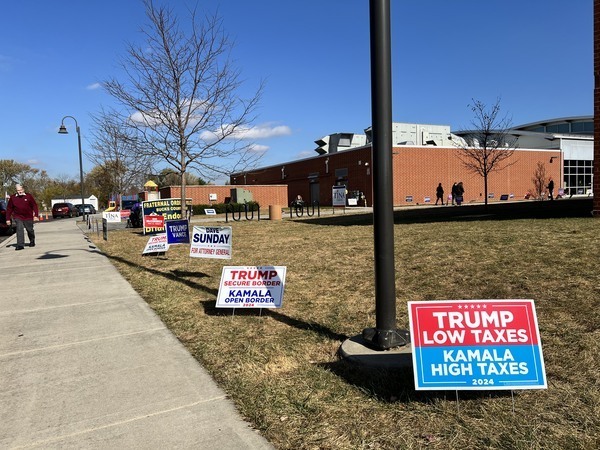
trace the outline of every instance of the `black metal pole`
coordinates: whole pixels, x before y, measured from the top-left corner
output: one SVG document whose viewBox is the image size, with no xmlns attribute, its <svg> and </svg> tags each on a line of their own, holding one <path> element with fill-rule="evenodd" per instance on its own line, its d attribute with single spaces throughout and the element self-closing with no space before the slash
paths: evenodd
<svg viewBox="0 0 600 450">
<path fill-rule="evenodd" d="M 409 332 L 396 330 L 396 304 L 394 254 L 393 182 L 392 159 L 392 116 L 391 57 L 390 0 L 370 0 L 371 87 L 372 93 L 372 136 L 374 200 L 373 204 L 374 224 L 376 321 L 376 329 L 368 328 L 363 331 L 363 338 L 378 349 L 388 349 L 409 343 Z"/>
<path fill-rule="evenodd" d="M 80 178 L 81 201 L 82 207 L 81 212 L 82 210 L 82 220 L 85 221 L 86 219 L 86 214 L 84 204 L 85 204 L 84 191 L 84 179 L 83 174 L 82 153 L 80 128 L 76 124 L 76 128 L 78 139 L 79 162 Z"/>
<path fill-rule="evenodd" d="M 83 214 L 83 221 L 85 221 L 85 211 L 83 205 L 85 204 L 84 191 L 84 181 L 83 172 L 82 157 L 81 136 L 80 129 L 77 121 L 75 117 L 71 116 L 64 116 L 61 122 L 58 133 L 61 134 L 68 134 L 68 130 L 64 125 L 64 120 L 67 118 L 71 118 L 75 123 L 78 140 L 79 165 L 80 177 L 81 201 L 82 208 Z"/>
</svg>

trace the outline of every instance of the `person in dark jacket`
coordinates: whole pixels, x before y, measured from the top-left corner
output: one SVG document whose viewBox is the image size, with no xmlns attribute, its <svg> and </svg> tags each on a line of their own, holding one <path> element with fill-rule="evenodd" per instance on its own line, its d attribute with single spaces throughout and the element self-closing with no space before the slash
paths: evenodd
<svg viewBox="0 0 600 450">
<path fill-rule="evenodd" d="M 459 207 L 460 206 L 464 200 L 464 192 L 465 192 L 462 181 L 461 183 L 460 181 L 456 186 L 456 203 Z"/>
<path fill-rule="evenodd" d="M 549 200 L 553 200 L 554 199 L 553 194 L 554 186 L 554 182 L 552 178 L 550 177 L 547 187 L 549 194 Z"/>
<path fill-rule="evenodd" d="M 444 190 L 441 183 L 439 183 L 437 188 L 436 189 L 436 202 L 435 204 L 437 205 L 439 200 L 441 200 L 442 207 L 444 204 Z"/>
<path fill-rule="evenodd" d="M 455 181 L 451 189 L 452 205 L 454 205 L 456 200 L 457 194 L 457 184 Z"/>
<path fill-rule="evenodd" d="M 25 192 L 21 184 L 16 184 L 16 194 L 12 195 L 9 200 L 6 211 L 6 222 L 9 226 L 13 220 L 16 226 L 17 241 L 16 250 L 20 250 L 24 249 L 24 230 L 27 230 L 30 248 L 35 246 L 34 221 L 39 220 L 39 215 L 38 206 L 34 198 L 31 194 Z"/>
</svg>

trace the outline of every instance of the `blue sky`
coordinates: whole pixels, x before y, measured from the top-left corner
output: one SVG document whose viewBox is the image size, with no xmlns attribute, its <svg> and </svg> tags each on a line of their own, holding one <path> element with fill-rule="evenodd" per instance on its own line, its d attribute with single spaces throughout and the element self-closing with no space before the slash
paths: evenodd
<svg viewBox="0 0 600 450">
<path fill-rule="evenodd" d="M 393 121 L 448 125 L 454 130 L 469 127 L 473 115 L 467 106 L 473 98 L 490 104 L 500 97 L 503 112 L 510 114 L 515 125 L 553 118 L 593 114 L 593 0 L 498 0 L 392 0 L 392 31 Z M 315 140 L 333 132 L 361 132 L 371 124 L 368 0 L 198 0 L 198 6 L 213 12 L 217 7 L 229 35 L 237 42 L 232 54 L 245 82 L 243 90 L 253 91 L 263 79 L 267 83 L 258 112 L 256 144 L 266 149 L 261 165 L 270 165 L 314 155 Z M 97 85 L 119 73 L 118 60 L 126 55 L 126 43 L 143 41 L 138 29 L 147 21 L 141 0 L 22 0 L 2 3 L 0 30 L 0 159 L 14 159 L 47 171 L 53 177 L 66 176 L 78 179 L 79 169 L 74 121 L 64 121 L 70 132 L 67 136 L 57 134 L 62 117 L 74 116 L 80 125 L 84 151 L 89 147 L 91 115 L 113 104 L 111 98 Z M 183 19 L 189 6 L 197 3 L 190 0 L 172 0 L 168 2 Z M 93 167 L 84 155 L 84 172 Z"/>
</svg>

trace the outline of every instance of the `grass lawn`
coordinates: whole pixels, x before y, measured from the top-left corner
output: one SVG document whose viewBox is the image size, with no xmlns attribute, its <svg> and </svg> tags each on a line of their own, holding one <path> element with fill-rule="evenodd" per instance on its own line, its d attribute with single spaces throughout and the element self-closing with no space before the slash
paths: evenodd
<svg viewBox="0 0 600 450">
<path fill-rule="evenodd" d="M 523 298 L 535 300 L 548 382 L 548 390 L 468 392 L 438 392 L 414 390 L 412 370 L 363 371 L 338 358 L 337 351 L 344 340 L 375 324 L 373 229 L 367 222 L 347 216 L 329 225 L 326 220 L 243 221 L 226 224 L 233 228 L 233 256 L 232 260 L 189 259 L 189 245 L 172 246 L 165 256 L 140 256 L 148 239 L 137 230 L 110 231 L 108 242 L 91 235 L 117 268 L 230 396 L 244 416 L 279 449 L 401 449 L 405 448 L 582 449 L 600 448 L 600 315 L 600 220 L 588 218 L 460 221 L 397 224 L 394 228 L 398 328 L 408 329 L 407 301 L 418 300 Z M 223 265 L 287 265 L 287 277 L 283 308 L 275 310 L 231 310 L 214 308 Z"/>
</svg>

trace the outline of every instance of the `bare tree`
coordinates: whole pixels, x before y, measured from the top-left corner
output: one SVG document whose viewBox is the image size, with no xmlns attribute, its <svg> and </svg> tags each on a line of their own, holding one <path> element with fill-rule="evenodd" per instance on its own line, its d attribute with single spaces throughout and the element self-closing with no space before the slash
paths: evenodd
<svg viewBox="0 0 600 450">
<path fill-rule="evenodd" d="M 97 114 L 92 116 L 93 122 L 91 151 L 86 153 L 90 160 L 96 164 L 107 179 L 102 181 L 103 187 L 112 186 L 111 194 L 118 194 L 120 199 L 123 193 L 139 192 L 144 183 L 144 176 L 151 171 L 156 158 L 138 151 L 139 146 L 137 136 L 131 128 L 127 127 L 125 123 L 119 118 L 119 114 L 114 111 L 107 111 L 103 109 Z"/>
<path fill-rule="evenodd" d="M 461 146 L 458 156 L 467 170 L 483 177 L 484 183 L 485 205 L 488 205 L 488 179 L 490 174 L 495 171 L 499 171 L 517 162 L 510 160 L 514 153 L 516 138 L 510 134 L 511 120 L 507 115 L 500 117 L 500 98 L 488 109 L 487 105 L 480 101 L 473 99 L 469 107 L 474 112 L 474 118 L 471 122 L 472 129 L 462 133 L 466 143 Z"/>
<path fill-rule="evenodd" d="M 186 171 L 193 166 L 203 179 L 212 179 L 217 174 L 226 174 L 254 164 L 260 156 L 252 150 L 252 144 L 244 144 L 243 137 L 248 130 L 262 91 L 262 84 L 246 100 L 238 95 L 241 85 L 240 72 L 233 67 L 230 58 L 232 46 L 222 27 L 222 20 L 216 16 L 198 17 L 196 10 L 191 10 L 189 31 L 168 7 L 155 6 L 151 0 L 146 0 L 145 4 L 150 23 L 142 30 L 146 40 L 143 46 L 129 45 L 127 57 L 122 64 L 127 81 L 112 79 L 105 83 L 106 90 L 127 110 L 126 123 L 135 131 L 140 153 L 154 157 L 159 157 L 176 170 L 181 178 L 182 216 L 185 203 Z"/>
<path fill-rule="evenodd" d="M 532 194 L 534 198 L 539 200 L 543 200 L 544 195 L 548 180 L 547 175 L 546 168 L 544 162 L 538 161 L 532 180 L 534 187 Z"/>
</svg>

